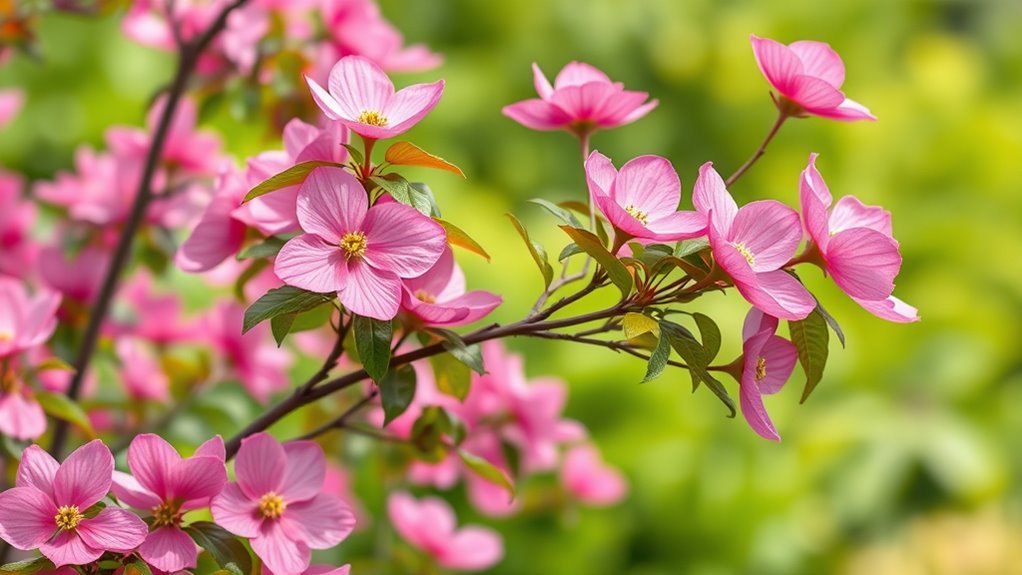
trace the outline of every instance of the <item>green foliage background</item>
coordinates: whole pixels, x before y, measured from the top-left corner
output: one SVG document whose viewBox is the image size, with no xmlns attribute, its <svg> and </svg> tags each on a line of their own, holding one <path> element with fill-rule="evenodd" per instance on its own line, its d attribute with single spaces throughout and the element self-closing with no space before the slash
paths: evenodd
<svg viewBox="0 0 1022 575">
<path fill-rule="evenodd" d="M 594 145 L 619 163 L 639 154 L 660 153 L 675 162 L 688 196 L 699 165 L 710 159 L 727 174 L 753 152 L 775 113 L 748 45 L 750 32 L 788 42 L 803 38 L 828 41 L 843 55 L 847 68 L 846 93 L 870 107 L 880 122 L 847 124 L 817 119 L 790 121 L 758 165 L 732 190 L 740 202 L 769 197 L 797 206 L 797 179 L 810 150 L 822 153 L 818 165 L 836 196 L 851 194 L 891 209 L 905 261 L 895 294 L 920 308 L 923 322 L 907 326 L 890 325 L 865 313 L 815 272 L 803 275 L 847 333 L 847 350 L 833 342 L 828 373 L 812 399 L 800 406 L 801 374 L 767 404 L 784 439 L 780 446 L 761 440 L 740 420 L 729 420 L 710 393 L 690 394 L 688 375 L 675 371 L 640 387 L 644 366 L 621 355 L 554 342 L 512 341 L 509 345 L 528 354 L 530 374 L 558 374 L 570 383 L 569 415 L 585 422 L 610 461 L 626 470 L 633 490 L 628 502 L 603 511 L 557 507 L 506 521 L 485 521 L 465 508 L 462 494 L 453 494 L 463 519 L 493 524 L 506 535 L 508 557 L 493 573 L 568 574 L 1011 573 L 1022 572 L 1022 263 L 1022 4 L 1005 0 L 686 1 L 524 0 L 501 2 L 384 0 L 383 11 L 409 37 L 447 55 L 444 67 L 432 73 L 398 77 L 398 84 L 440 77 L 448 81 L 443 101 L 409 138 L 463 167 L 467 181 L 442 173 L 424 173 L 448 218 L 479 239 L 494 255 L 492 264 L 462 253 L 471 286 L 505 294 L 497 320 L 520 318 L 540 290 L 539 276 L 503 214 L 514 210 L 553 254 L 565 241 L 551 219 L 527 198 L 584 199 L 579 151 L 566 133 L 533 133 L 500 115 L 502 105 L 533 96 L 530 64 L 535 60 L 551 77 L 572 58 L 594 64 L 632 89 L 648 90 L 662 104 L 638 124 L 595 136 Z M 115 123 L 141 124 L 145 101 L 171 76 L 171 58 L 132 44 L 120 35 L 116 23 L 53 15 L 40 22 L 43 61 L 17 57 L 0 71 L 0 86 L 25 86 L 30 99 L 22 115 L 0 137 L 0 163 L 42 178 L 70 165 L 74 147 L 85 141 L 101 146 L 103 128 Z M 279 145 L 259 119 L 240 122 L 223 110 L 210 119 L 239 157 Z M 708 296 L 696 307 L 717 319 L 726 336 L 722 359 L 736 355 L 746 303 L 731 294 Z M 370 468 L 358 478 L 372 513 L 383 499 Z M 370 552 L 379 533 L 372 528 L 351 541 L 348 555 Z"/>
</svg>

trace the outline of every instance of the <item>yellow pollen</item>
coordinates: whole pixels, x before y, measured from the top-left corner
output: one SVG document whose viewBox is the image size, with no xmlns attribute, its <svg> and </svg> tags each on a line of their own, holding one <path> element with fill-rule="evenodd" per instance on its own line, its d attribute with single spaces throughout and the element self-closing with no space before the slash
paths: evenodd
<svg viewBox="0 0 1022 575">
<path fill-rule="evenodd" d="M 73 531 L 85 517 L 79 510 L 78 506 L 62 506 L 58 508 L 58 513 L 53 517 L 58 528 L 65 531 Z"/>
<path fill-rule="evenodd" d="M 414 295 L 417 299 L 425 303 L 434 304 L 437 300 L 435 296 L 423 290 L 417 290 Z"/>
<path fill-rule="evenodd" d="M 4 331 L 0 331 L 0 342 L 7 342 L 13 340 L 13 336 L 11 333 Z"/>
<path fill-rule="evenodd" d="M 758 358 L 756 366 L 755 381 L 758 383 L 763 380 L 767 376 L 766 365 L 766 359 L 762 356 Z"/>
<path fill-rule="evenodd" d="M 153 509 L 153 528 L 168 526 L 174 526 L 180 524 L 181 520 L 181 516 L 177 505 L 165 502 L 154 508 Z"/>
<path fill-rule="evenodd" d="M 755 258 L 753 253 L 743 244 L 737 242 L 734 246 L 736 250 L 740 252 L 740 254 L 744 256 L 750 265 L 754 265 Z"/>
<path fill-rule="evenodd" d="M 367 241 L 365 234 L 362 232 L 349 232 L 344 235 L 339 242 L 339 246 L 345 253 L 347 259 L 354 257 L 362 257 L 366 251 Z"/>
<path fill-rule="evenodd" d="M 624 208 L 626 212 L 637 220 L 644 225 L 648 224 L 648 217 L 646 213 L 639 210 L 632 205 L 629 205 Z"/>
<path fill-rule="evenodd" d="M 262 496 L 259 503 L 259 511 L 262 517 L 269 519 L 276 519 L 283 515 L 286 508 L 286 504 L 280 496 L 273 492 L 269 492 Z"/>
<path fill-rule="evenodd" d="M 388 119 L 379 112 L 371 110 L 364 110 L 357 119 L 358 122 L 364 124 L 373 126 L 384 127 L 388 126 Z"/>
</svg>

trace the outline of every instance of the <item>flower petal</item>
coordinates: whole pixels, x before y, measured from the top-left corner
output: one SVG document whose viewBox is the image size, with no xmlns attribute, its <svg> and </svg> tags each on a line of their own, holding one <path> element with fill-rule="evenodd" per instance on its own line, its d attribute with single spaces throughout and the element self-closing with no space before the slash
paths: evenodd
<svg viewBox="0 0 1022 575">
<path fill-rule="evenodd" d="M 288 240 L 277 255 L 274 265 L 274 272 L 284 283 L 307 290 L 320 293 L 327 293 L 337 291 L 343 286 L 347 276 L 347 268 L 345 264 L 343 251 L 335 244 L 329 244 L 314 234 L 304 234 Z"/>
<path fill-rule="evenodd" d="M 32 444 L 24 450 L 21 461 L 18 467 L 15 486 L 20 487 L 33 487 L 53 498 L 53 485 L 59 464 L 52 456 L 38 445 Z"/>
<path fill-rule="evenodd" d="M 550 82 L 540 68 L 537 63 L 533 63 L 532 65 L 534 85 L 538 95 L 543 99 L 548 99 L 554 90 Z"/>
<path fill-rule="evenodd" d="M 801 61 L 803 74 L 821 79 L 836 89 L 840 89 L 845 79 L 845 67 L 839 55 L 826 43 L 814 41 L 796 41 L 787 46 Z"/>
<path fill-rule="evenodd" d="M 501 536 L 494 530 L 477 526 L 467 526 L 457 531 L 450 539 L 441 553 L 437 555 L 437 560 L 441 565 L 451 569 L 470 570 L 484 570 L 493 566 L 503 558 L 504 554 L 503 542 Z"/>
<path fill-rule="evenodd" d="M 133 513 L 119 508 L 106 507 L 94 518 L 82 520 L 77 529 L 78 533 L 86 544 L 91 548 L 122 552 L 133 550 L 144 542 L 148 533 L 148 528 L 144 521 Z"/>
<path fill-rule="evenodd" d="M 36 549 L 45 543 L 57 529 L 54 519 L 57 507 L 47 494 L 33 487 L 16 487 L 0 493 L 0 537 L 17 549 L 26 550 Z"/>
<path fill-rule="evenodd" d="M 863 300 L 852 297 L 852 299 L 870 313 L 882 319 L 898 323 L 910 323 L 919 321 L 920 319 L 916 308 L 893 296 L 890 296 L 884 300 L 876 301 Z"/>
<path fill-rule="evenodd" d="M 442 226 L 432 219 L 423 215 L 412 207 L 396 203 L 380 204 L 370 209 L 363 226 L 366 235 L 367 243 L 364 258 L 372 267 L 390 272 L 402 278 L 410 278 L 419 276 L 427 272 L 436 262 L 447 247 L 446 234 Z"/>
<path fill-rule="evenodd" d="M 864 204 L 854 196 L 844 196 L 835 205 L 830 215 L 829 222 L 829 234 L 836 234 L 847 229 L 858 228 L 865 228 L 872 229 L 884 235 L 893 239 L 891 213 L 879 206 L 869 206 Z"/>
<path fill-rule="evenodd" d="M 183 502 L 198 500 L 206 500 L 220 493 L 227 481 L 226 467 L 223 461 L 215 457 L 203 456 L 196 456 L 191 458 L 180 460 L 170 468 L 170 472 L 167 479 L 168 496 L 172 499 L 178 499 Z"/>
<path fill-rule="evenodd" d="M 181 457 L 171 445 L 161 437 L 154 434 L 141 434 L 131 441 L 128 451 L 128 465 L 139 484 L 153 494 L 165 500 L 169 498 L 168 480 L 171 468 L 181 461 Z"/>
<path fill-rule="evenodd" d="M 697 210 L 705 215 L 712 215 L 713 221 L 722 236 L 729 237 L 731 230 L 731 225 L 738 212 L 738 206 L 726 188 L 724 181 L 719 174 L 713 167 L 712 162 L 706 162 L 700 167 L 699 174 L 694 186 L 692 200 Z"/>
<path fill-rule="evenodd" d="M 557 90 L 570 86 L 579 86 L 590 83 L 600 83 L 611 84 L 611 81 L 605 73 L 591 65 L 575 61 L 572 61 L 565 65 L 555 78 L 554 87 Z"/>
<path fill-rule="evenodd" d="M 341 168 L 329 166 L 315 168 L 302 184 L 297 199 L 296 212 L 303 231 L 319 236 L 327 243 L 337 245 L 345 233 L 361 230 L 368 207 L 368 199 L 364 189 L 352 174 Z"/>
<path fill-rule="evenodd" d="M 99 440 L 94 440 L 73 451 L 59 467 L 55 475 L 54 484 L 54 502 L 58 505 L 74 505 L 84 510 L 101 500 L 110 490 L 114 465 L 113 457 L 108 447 Z"/>
<path fill-rule="evenodd" d="M 131 475 L 115 470 L 113 473 L 112 490 L 118 500 L 132 507 L 142 510 L 149 510 L 161 504 L 164 500 L 153 493 L 145 487 L 140 484 L 136 478 Z"/>
<path fill-rule="evenodd" d="M 815 165 L 818 154 L 810 153 L 808 165 L 800 175 L 800 201 L 805 227 L 811 238 L 821 249 L 825 250 L 830 237 L 827 210 L 833 201 L 829 189 Z"/>
<path fill-rule="evenodd" d="M 287 465 L 287 457 L 283 447 L 277 440 L 267 433 L 262 432 L 253 435 L 243 440 L 236 459 L 235 468 L 236 479 L 244 494 L 252 499 L 257 499 L 270 492 L 279 492 Z"/>
<path fill-rule="evenodd" d="M 263 521 L 258 509 L 258 500 L 247 496 L 236 483 L 228 483 L 220 494 L 213 499 L 210 506 L 212 514 L 216 523 L 231 532 L 242 537 L 250 538 L 258 535 Z"/>
<path fill-rule="evenodd" d="M 502 109 L 502 114 L 530 129 L 545 131 L 557 130 L 565 127 L 571 122 L 571 118 L 566 112 L 556 105 L 540 99 L 530 99 L 508 105 Z"/>
<path fill-rule="evenodd" d="M 757 383 L 762 394 L 774 394 L 780 391 L 790 377 L 797 361 L 797 349 L 790 341 L 772 334 L 760 351 L 760 355 L 765 361 L 765 377 Z"/>
<path fill-rule="evenodd" d="M 815 115 L 841 121 L 852 121 L 865 120 L 876 121 L 877 119 L 870 111 L 870 110 L 861 104 L 846 97 L 843 102 L 838 106 L 831 109 L 814 111 Z"/>
<path fill-rule="evenodd" d="M 293 574 L 303 573 L 309 566 L 311 555 L 309 547 L 303 542 L 290 540 L 285 534 L 279 521 L 265 521 L 258 536 L 249 540 L 254 552 L 262 561 L 265 567 L 274 573 Z"/>
<path fill-rule="evenodd" d="M 328 86 L 330 94 L 337 101 L 345 119 L 356 120 L 363 111 L 383 112 L 394 93 L 394 86 L 384 71 L 377 65 L 367 58 L 360 56 L 346 56 L 337 62 L 329 73 Z"/>
<path fill-rule="evenodd" d="M 245 225 L 231 216 L 237 206 L 237 199 L 228 194 L 217 194 L 210 203 L 198 223 L 179 248 L 175 256 L 175 263 L 183 270 L 189 272 L 201 272 L 210 270 L 218 265 L 241 248 L 245 235 Z"/>
<path fill-rule="evenodd" d="M 358 116 L 354 114 L 344 106 L 325 89 L 314 80 L 308 76 L 305 77 L 314 101 L 326 117 L 332 120 L 337 120 L 352 119 Z"/>
<path fill-rule="evenodd" d="M 760 391 L 754 381 L 746 381 L 744 377 L 740 387 L 740 405 L 743 416 L 754 431 L 761 436 L 772 441 L 780 441 L 780 437 L 767 412 Z"/>
<path fill-rule="evenodd" d="M 792 87 L 795 77 L 803 72 L 801 61 L 787 46 L 773 40 L 758 37 L 753 34 L 750 38 L 755 59 L 761 71 L 772 86 L 782 94 L 786 96 L 792 93 Z"/>
<path fill-rule="evenodd" d="M 335 546 L 348 536 L 355 526 L 355 516 L 349 507 L 336 495 L 322 493 L 308 500 L 289 505 L 280 520 L 281 525 L 292 540 L 299 541 L 314 549 L 327 549 Z"/>
<path fill-rule="evenodd" d="M 742 332 L 743 342 L 749 340 L 754 336 L 766 331 L 773 335 L 776 331 L 779 323 L 777 318 L 766 314 L 756 308 L 751 308 L 747 314 L 746 318 L 743 324 L 743 330 Z"/>
<path fill-rule="evenodd" d="M 40 546 L 40 550 L 44 556 L 51 560 L 56 568 L 66 565 L 83 565 L 93 562 L 103 555 L 104 550 L 93 548 L 85 544 L 77 532 L 69 531 L 60 531 L 49 541 Z"/>
<path fill-rule="evenodd" d="M 399 312 L 402 290 L 400 278 L 392 272 L 379 270 L 359 259 L 349 261 L 346 282 L 338 293 L 342 304 L 356 314 L 381 320 L 390 320 Z"/>
<path fill-rule="evenodd" d="M 902 259 L 896 242 L 879 232 L 866 228 L 855 228 L 838 233 L 830 239 L 825 256 L 828 270 L 839 287 L 852 297 L 873 301 L 886 299 L 893 291 L 895 278 L 900 270 Z"/>
<path fill-rule="evenodd" d="M 445 85 L 443 79 L 433 83 L 412 85 L 398 91 L 390 100 L 383 112 L 387 119 L 391 137 L 404 133 L 420 121 L 436 106 L 440 99 Z"/>
<path fill-rule="evenodd" d="M 800 75 L 795 77 L 791 84 L 790 92 L 786 96 L 800 105 L 811 113 L 821 110 L 831 110 L 840 105 L 845 99 L 844 94 L 826 82 L 810 76 Z"/>
<path fill-rule="evenodd" d="M 194 453 L 195 456 L 210 456 L 215 457 L 222 461 L 226 461 L 226 452 L 224 440 L 220 435 L 216 435 L 199 446 Z"/>
<path fill-rule="evenodd" d="M 793 320 L 801 320 L 808 316 L 816 307 L 816 301 L 801 283 L 789 274 L 781 270 L 767 272 L 756 273 L 759 291 L 770 299 L 761 301 L 761 305 L 754 302 L 761 310 L 780 319 Z"/>
<path fill-rule="evenodd" d="M 740 244 L 752 254 L 751 268 L 757 272 L 773 271 L 785 265 L 795 254 L 801 241 L 803 232 L 797 212 L 781 203 L 773 200 L 762 200 L 747 204 L 739 209 L 732 225 L 730 239 L 736 245 Z"/>
<path fill-rule="evenodd" d="M 676 212 L 681 198 L 681 184 L 677 173 L 667 158 L 651 155 L 645 155 L 634 158 L 623 165 L 617 175 L 609 195 L 621 206 L 632 206 L 646 215 L 650 221 Z"/>
<path fill-rule="evenodd" d="M 26 440 L 38 438 L 46 431 L 47 421 L 45 413 L 39 403 L 22 392 L 0 393 L 0 433 L 17 439 Z"/>
<path fill-rule="evenodd" d="M 649 232 L 644 238 L 659 241 L 674 241 L 706 236 L 706 216 L 694 211 L 677 211 L 655 220 L 649 222 L 646 227 Z"/>
<path fill-rule="evenodd" d="M 187 533 L 177 527 L 162 527 L 156 529 L 149 534 L 144 543 L 139 546 L 138 553 L 147 563 L 166 573 L 177 573 L 186 569 L 194 568 L 197 563 L 198 550 L 196 544 Z"/>
<path fill-rule="evenodd" d="M 291 504 L 311 499 L 321 492 L 324 483 L 326 465 L 322 448 L 316 443 L 312 441 L 291 441 L 283 445 L 287 460 L 284 476 L 278 492 L 288 504 L 290 509 Z"/>
<path fill-rule="evenodd" d="M 590 195 L 597 194 L 605 196 L 610 196 L 613 185 L 618 173 L 609 158 L 598 151 L 594 150 L 585 161 L 585 171 Z"/>
</svg>

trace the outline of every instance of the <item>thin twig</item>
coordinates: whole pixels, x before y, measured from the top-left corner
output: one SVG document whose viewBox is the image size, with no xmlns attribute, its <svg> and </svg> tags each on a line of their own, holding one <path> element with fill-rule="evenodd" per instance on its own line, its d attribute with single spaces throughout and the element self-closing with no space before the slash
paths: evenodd
<svg viewBox="0 0 1022 575">
<path fill-rule="evenodd" d="M 731 187 L 759 158 L 763 156 L 768 145 L 789 116 L 789 113 L 782 109 L 779 113 L 778 117 L 766 137 L 751 157 L 734 172 L 725 182 L 725 187 Z"/>
<path fill-rule="evenodd" d="M 343 412 L 341 415 L 316 429 L 297 438 L 299 440 L 311 440 L 332 430 L 344 428 L 348 420 L 366 406 L 370 404 L 374 398 L 379 394 L 378 390 L 373 389 L 369 394 Z"/>
</svg>

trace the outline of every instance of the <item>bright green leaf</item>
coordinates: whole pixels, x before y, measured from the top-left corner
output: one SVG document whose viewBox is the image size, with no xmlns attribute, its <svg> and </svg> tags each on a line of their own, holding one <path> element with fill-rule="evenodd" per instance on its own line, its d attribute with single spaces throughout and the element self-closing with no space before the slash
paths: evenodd
<svg viewBox="0 0 1022 575">
<path fill-rule="evenodd" d="M 430 363 L 434 371 L 436 387 L 440 392 L 458 399 L 462 401 L 466 398 L 471 387 L 471 369 L 449 352 L 430 357 Z"/>
<path fill-rule="evenodd" d="M 481 478 L 489 482 L 504 488 L 508 493 L 512 501 L 515 496 L 515 487 L 506 473 L 486 460 L 462 449 L 458 449 L 458 454 L 462 462 L 474 473 Z"/>
<path fill-rule="evenodd" d="M 41 391 L 35 393 L 35 398 L 46 414 L 54 418 L 66 421 L 76 426 L 89 437 L 95 437 L 95 433 L 87 415 L 80 405 L 63 394 L 59 393 Z"/>
<path fill-rule="evenodd" d="M 247 308 L 244 315 L 243 328 L 242 333 L 246 333 L 261 322 L 280 315 L 293 314 L 311 310 L 323 304 L 331 301 L 336 297 L 336 293 L 324 294 L 306 291 L 292 286 L 283 286 L 270 290 Z"/>
<path fill-rule="evenodd" d="M 722 337 L 719 328 L 714 321 L 708 316 L 698 312 L 693 314 L 694 319 L 700 332 L 703 347 L 706 353 L 706 359 L 707 365 L 712 362 L 717 356 L 721 347 Z"/>
<path fill-rule="evenodd" d="M 582 228 L 583 226 L 575 216 L 568 210 L 544 199 L 536 198 L 528 201 L 544 208 L 556 217 L 566 224 L 576 228 Z"/>
<path fill-rule="evenodd" d="M 252 575 L 252 563 L 250 554 L 244 545 L 233 535 L 220 526 L 210 522 L 200 521 L 191 523 L 184 529 L 197 545 L 209 552 L 217 564 L 232 575 Z"/>
<path fill-rule="evenodd" d="M 353 330 L 356 347 L 360 362 L 373 381 L 380 382 L 388 370 L 391 357 L 391 348 L 393 337 L 393 327 L 391 321 L 384 321 L 356 315 L 353 320 Z"/>
<path fill-rule="evenodd" d="M 544 288 L 548 288 L 553 278 L 553 269 L 548 260 L 546 252 L 542 245 L 530 239 L 528 232 L 522 223 L 511 213 L 506 213 L 519 234 L 525 242 L 534 261 L 542 274 L 544 281 Z"/>
<path fill-rule="evenodd" d="M 282 172 L 275 175 L 253 188 L 244 198 L 242 204 L 261 196 L 284 188 L 300 184 L 304 181 L 313 170 L 319 167 L 326 166 L 342 167 L 345 165 L 339 163 L 324 161 L 308 161 L 296 165 Z"/>
<path fill-rule="evenodd" d="M 631 291 L 633 284 L 633 279 L 629 271 L 619 259 L 608 251 L 596 236 L 585 230 L 568 226 L 560 226 L 580 248 L 596 260 L 607 273 L 613 283 L 621 292 L 623 297 L 627 297 Z"/>
<path fill-rule="evenodd" d="M 41 571 L 50 571 L 54 570 L 54 566 L 52 562 L 45 557 L 40 556 L 35 558 L 6 564 L 0 566 L 0 575 L 32 575 Z"/>
<path fill-rule="evenodd" d="M 806 401 L 822 378 L 829 352 L 829 336 L 828 325 L 822 314 L 815 310 L 803 320 L 788 322 L 790 338 L 797 350 L 799 360 L 806 377 L 806 384 L 800 402 Z"/>
<path fill-rule="evenodd" d="M 668 337 L 661 335 L 658 339 L 657 344 L 648 361 L 646 373 L 641 383 L 645 383 L 651 381 L 661 375 L 667 366 L 670 357 L 671 345 Z"/>
</svg>

